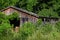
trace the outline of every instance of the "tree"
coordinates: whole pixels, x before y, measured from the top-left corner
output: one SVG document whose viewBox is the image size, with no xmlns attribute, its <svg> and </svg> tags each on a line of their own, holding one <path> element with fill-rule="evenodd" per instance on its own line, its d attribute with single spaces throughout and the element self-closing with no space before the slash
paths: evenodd
<svg viewBox="0 0 60 40">
<path fill-rule="evenodd" d="M 17 2 L 19 1 L 17 0 L 0 0 L 0 10 L 7 7 L 8 6 L 14 6 L 16 3 Z"/>
<path fill-rule="evenodd" d="M 44 9 L 38 12 L 39 17 L 40 16 L 51 17 L 59 17 L 57 13 L 58 12 L 54 12 L 51 8 L 49 9 Z"/>
</svg>

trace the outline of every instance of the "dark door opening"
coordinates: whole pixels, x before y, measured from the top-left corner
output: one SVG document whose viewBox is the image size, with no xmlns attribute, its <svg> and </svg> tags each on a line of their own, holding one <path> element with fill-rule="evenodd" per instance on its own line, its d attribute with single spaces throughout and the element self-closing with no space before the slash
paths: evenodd
<svg viewBox="0 0 60 40">
<path fill-rule="evenodd" d="M 14 31 L 15 29 L 15 28 L 20 26 L 20 19 L 16 20 L 18 19 L 16 18 L 12 20 L 9 20 L 11 25 L 13 25 Z"/>
</svg>

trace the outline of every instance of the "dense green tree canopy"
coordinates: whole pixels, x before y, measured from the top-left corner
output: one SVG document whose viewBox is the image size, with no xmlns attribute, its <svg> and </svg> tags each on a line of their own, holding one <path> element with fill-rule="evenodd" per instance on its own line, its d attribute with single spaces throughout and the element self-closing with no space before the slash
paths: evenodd
<svg viewBox="0 0 60 40">
<path fill-rule="evenodd" d="M 16 6 L 16 7 L 22 8 L 32 12 L 31 11 L 35 13 L 39 14 L 40 17 L 40 13 L 39 12 L 42 12 L 42 13 L 44 16 L 47 16 L 48 15 L 49 16 L 49 15 L 52 15 L 52 16 L 60 16 L 60 0 L 0 0 L 0 9 L 2 9 L 8 6 Z M 51 14 L 49 13 L 48 14 L 44 13 L 43 11 L 47 12 L 46 10 L 48 10 L 48 12 L 49 12 L 50 8 L 53 8 L 51 9 Z M 45 9 L 47 9 L 45 10 Z"/>
</svg>

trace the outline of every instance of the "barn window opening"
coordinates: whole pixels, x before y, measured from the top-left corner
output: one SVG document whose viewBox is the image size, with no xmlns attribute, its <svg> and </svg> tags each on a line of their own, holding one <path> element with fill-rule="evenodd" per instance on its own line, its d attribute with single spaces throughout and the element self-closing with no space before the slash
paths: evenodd
<svg viewBox="0 0 60 40">
<path fill-rule="evenodd" d="M 29 20 L 27 19 L 29 18 L 22 18 L 22 22 L 24 23 Z"/>
<path fill-rule="evenodd" d="M 24 23 L 25 22 L 25 18 L 22 18 L 22 22 Z"/>
<path fill-rule="evenodd" d="M 47 19 L 44 21 L 49 22 L 50 22 L 50 19 Z"/>
</svg>

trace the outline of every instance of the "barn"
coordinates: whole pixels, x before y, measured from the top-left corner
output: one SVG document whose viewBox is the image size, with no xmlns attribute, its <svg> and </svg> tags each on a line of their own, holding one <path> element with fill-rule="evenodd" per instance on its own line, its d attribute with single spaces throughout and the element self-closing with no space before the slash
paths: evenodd
<svg viewBox="0 0 60 40">
<path fill-rule="evenodd" d="M 50 23 L 54 23 L 58 21 L 59 19 L 60 21 L 60 18 L 54 17 L 45 17 L 39 16 L 35 13 L 30 12 L 26 10 L 23 10 L 23 9 L 12 6 L 10 6 L 6 8 L 0 11 L 3 12 L 7 15 L 9 15 L 13 13 L 14 12 L 18 12 L 19 14 L 20 19 L 16 22 L 16 20 L 11 21 L 14 22 L 14 28 L 20 28 L 18 27 L 24 23 L 25 22 L 29 22 L 27 21 L 34 23 L 36 23 L 38 19 L 42 19 L 43 23 L 50 22 Z"/>
<path fill-rule="evenodd" d="M 17 28 L 25 22 L 29 22 L 28 21 L 33 23 L 37 23 L 35 22 L 37 21 L 39 16 L 37 14 L 30 12 L 26 10 L 23 10 L 23 9 L 11 6 L 8 7 L 0 11 L 3 12 L 7 15 L 9 15 L 13 13 L 14 12 L 15 12 L 19 13 L 20 21 L 19 19 L 16 23 L 16 20 L 10 21 L 13 22 L 14 22 L 14 28 Z"/>
</svg>

